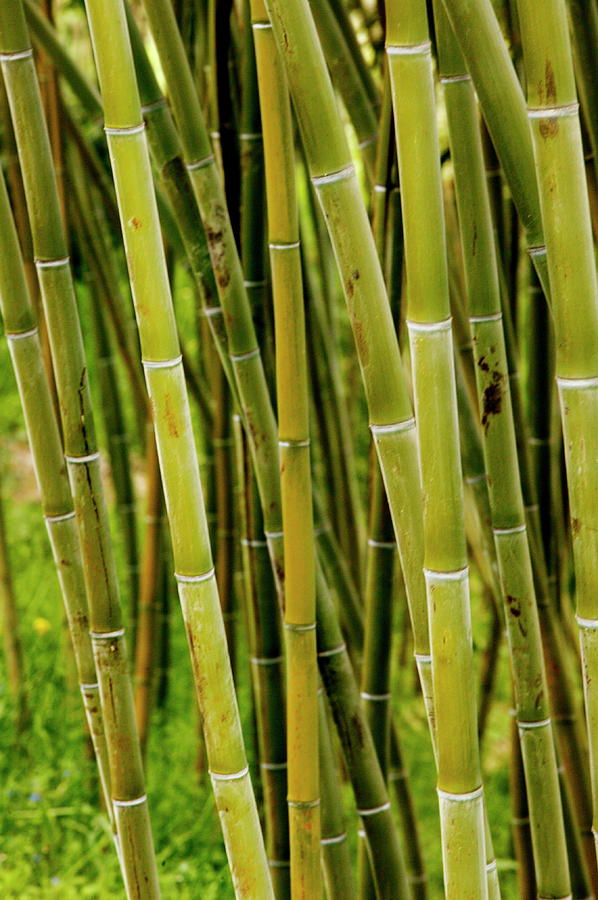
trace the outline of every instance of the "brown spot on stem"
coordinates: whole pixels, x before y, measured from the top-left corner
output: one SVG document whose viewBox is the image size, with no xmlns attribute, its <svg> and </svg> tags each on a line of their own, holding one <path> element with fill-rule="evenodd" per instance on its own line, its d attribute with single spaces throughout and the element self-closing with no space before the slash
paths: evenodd
<svg viewBox="0 0 598 900">
<path fill-rule="evenodd" d="M 472 256 L 474 257 L 476 256 L 478 235 L 477 230 L 477 224 L 478 223 L 474 222 L 473 230 L 472 243 Z"/>
<path fill-rule="evenodd" d="M 545 66 L 545 75 L 544 79 L 547 105 L 551 105 L 556 101 L 557 97 L 556 85 L 553 67 L 551 61 L 547 59 Z"/>
<path fill-rule="evenodd" d="M 482 371 L 487 372 L 491 369 L 489 365 L 486 361 L 485 356 L 482 356 L 478 361 L 478 366 Z"/>
<path fill-rule="evenodd" d="M 581 528 L 581 523 L 580 519 L 575 517 L 571 517 L 571 523 L 572 535 L 575 539 L 580 532 Z"/>
<path fill-rule="evenodd" d="M 483 411 L 481 423 L 486 433 L 489 427 L 491 417 L 500 413 L 502 406 L 502 386 L 501 388 L 502 375 L 497 371 L 492 372 L 492 381 L 484 390 L 482 401 L 483 405 Z"/>
<path fill-rule="evenodd" d="M 139 230 L 142 226 L 142 222 L 136 217 L 132 217 L 129 221 L 129 225 L 135 230 Z"/>
</svg>

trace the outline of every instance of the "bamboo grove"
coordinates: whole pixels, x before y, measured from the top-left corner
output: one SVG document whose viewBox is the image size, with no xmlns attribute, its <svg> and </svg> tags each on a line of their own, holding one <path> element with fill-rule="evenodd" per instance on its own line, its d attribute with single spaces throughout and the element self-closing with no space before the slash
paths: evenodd
<svg viewBox="0 0 598 900">
<path fill-rule="evenodd" d="M 153 823 L 157 789 L 147 790 L 150 746 L 159 742 L 169 691 L 187 669 L 194 684 L 185 727 L 198 723 L 187 777 L 206 781 L 231 874 L 218 896 L 263 900 L 472 900 L 598 897 L 598 4 L 593 0 L 90 0 L 3 0 L 0 4 L 0 312 L 46 525 L 96 772 L 95 801 L 111 834 L 122 897 L 139 900 L 173 895 L 162 888 L 164 857 Z M 10 557 L 11 535 L 0 506 L 0 584 L 6 672 L 17 742 L 29 733 L 36 706 Z M 179 622 L 189 652 L 173 658 L 171 646 Z M 427 777 L 419 777 L 419 757 L 430 759 Z M 496 799 L 496 769 L 508 785 Z"/>
</svg>

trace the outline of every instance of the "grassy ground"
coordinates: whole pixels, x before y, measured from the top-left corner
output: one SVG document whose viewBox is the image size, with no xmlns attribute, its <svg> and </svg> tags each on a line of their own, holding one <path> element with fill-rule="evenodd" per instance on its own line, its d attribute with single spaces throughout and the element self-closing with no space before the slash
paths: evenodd
<svg viewBox="0 0 598 900">
<path fill-rule="evenodd" d="M 0 467 L 22 642 L 24 647 L 27 693 L 32 715 L 30 728 L 18 738 L 13 727 L 14 708 L 7 684 L 4 658 L 0 658 L 0 894 L 6 900 L 109 898 L 124 896 L 106 817 L 99 808 L 94 766 L 89 754 L 58 589 L 26 445 L 16 392 L 4 341 L 0 347 Z M 209 789 L 197 769 L 198 729 L 188 656 L 177 607 L 173 610 L 170 688 L 165 707 L 154 715 L 148 758 L 148 791 L 164 899 L 223 900 L 234 897 Z M 441 863 L 433 762 L 422 705 L 415 693 L 412 663 L 396 673 L 396 707 L 430 881 L 430 898 L 442 897 Z M 498 689 L 484 746 L 487 793 L 504 898 L 516 897 L 514 870 L 509 834 L 508 761 L 509 702 L 504 647 L 498 675 Z M 238 679 L 251 756 L 251 737 L 248 713 L 248 674 L 240 641 Z M 483 647 L 488 625 L 485 613 L 478 609 L 474 590 L 474 641 Z M 355 841 L 355 820 L 348 811 L 351 839 Z M 352 807 L 349 787 L 345 787 L 349 812 Z"/>
</svg>

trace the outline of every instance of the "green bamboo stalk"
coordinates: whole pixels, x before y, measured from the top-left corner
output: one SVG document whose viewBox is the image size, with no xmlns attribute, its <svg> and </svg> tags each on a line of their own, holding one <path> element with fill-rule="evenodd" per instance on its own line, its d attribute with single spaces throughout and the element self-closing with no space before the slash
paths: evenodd
<svg viewBox="0 0 598 900">
<path fill-rule="evenodd" d="M 537 885 L 540 897 L 564 897 L 570 894 L 571 888 L 549 700 L 523 498 L 519 476 L 514 425 L 507 379 L 508 368 L 502 321 L 500 289 L 478 123 L 475 96 L 462 57 L 442 8 L 437 8 L 436 18 L 441 78 L 444 85 L 457 194 L 478 390 L 478 397 L 493 526 L 509 644 L 516 710 L 526 783 Z"/>
<path fill-rule="evenodd" d="M 393 96 L 402 199 L 408 302 L 407 308 L 424 504 L 425 573 L 428 596 L 436 725 L 438 778 L 446 898 L 488 897 L 486 868 L 482 781 L 480 768 L 475 699 L 471 681 L 473 664 L 470 625 L 469 589 L 458 434 L 457 411 L 443 215 L 430 49 L 425 4 L 416 1 L 402 5 L 387 3 L 387 50 Z"/>
<path fill-rule="evenodd" d="M 564 4 L 551 2 L 542 11 L 542 17 L 529 3 L 518 3 L 526 69 L 529 118 L 534 148 L 548 255 L 556 345 L 556 371 L 562 414 L 577 594 L 577 613 L 581 639 L 595 826 L 598 810 L 596 699 L 597 694 L 592 682 L 598 659 L 595 636 L 598 632 L 598 610 L 596 603 L 598 537 L 594 531 L 597 512 L 593 503 L 594 485 L 598 485 L 598 449 L 596 431 L 592 424 L 598 399 L 598 281 L 595 264 L 572 62 Z M 570 221 L 570 227 L 562 228 L 562 221 Z"/>
<path fill-rule="evenodd" d="M 545 295 L 549 296 L 545 246 L 533 155 L 525 113 L 524 97 L 490 0 L 443 0 L 476 90 L 485 120 L 526 235 L 528 252 L 540 278 Z"/>
<path fill-rule="evenodd" d="M 239 417 L 235 426 L 238 473 L 244 484 L 244 496 L 241 538 L 245 583 L 245 601 L 247 608 L 248 638 L 252 681 L 257 723 L 258 752 L 263 793 L 267 853 L 276 898 L 283 900 L 290 897 L 290 867 L 287 795 L 286 728 L 284 710 L 284 673 L 280 622 L 278 615 L 271 615 L 276 588 L 268 552 L 268 545 L 263 530 L 263 519 L 255 482 L 242 437 Z"/>
<path fill-rule="evenodd" d="M 298 216 L 295 189 L 293 135 L 290 100 L 283 66 L 270 27 L 261 27 L 267 18 L 264 2 L 253 1 L 251 6 L 263 133 L 269 241 L 275 321 L 276 365 L 285 577 L 284 627 L 287 668 L 287 727 L 288 789 L 291 859 L 291 896 L 317 898 L 321 896 L 317 683 L 315 619 L 315 549 L 313 533 L 307 369 Z"/>
<path fill-rule="evenodd" d="M 4 180 L 0 173 L 0 217 L 2 240 L 0 244 L 0 305 L 22 406 L 47 528 L 66 612 L 83 703 L 99 771 L 101 789 L 110 820 L 114 825 L 114 815 L 110 798 L 110 773 L 100 698 L 89 628 L 87 597 L 72 498 L 64 463 L 62 443 L 54 410 L 33 309 L 27 287 Z"/>
<path fill-rule="evenodd" d="M 141 896 L 141 884 L 147 898 L 160 896 L 138 738 L 135 727 L 132 696 L 114 561 L 100 476 L 87 373 L 69 263 L 62 227 L 47 135 L 21 0 L 15 0 L 2 6 L 0 14 L 0 47 L 3 72 L 9 98 L 29 208 L 35 256 L 49 331 L 63 426 L 65 454 L 72 488 L 83 555 L 90 614 L 90 625 L 100 687 L 110 763 L 110 782 L 127 888 L 132 899 Z"/>
<path fill-rule="evenodd" d="M 124 10 L 120 2 L 103 3 L 89 0 L 88 14 L 104 107 L 107 135 L 135 304 L 146 380 L 153 408 L 158 452 L 172 539 L 176 575 L 192 660 L 206 743 L 211 779 L 225 841 L 237 897 L 268 898 L 273 896 L 256 806 L 247 766 L 210 547 L 179 346 L 160 235 L 144 131 Z M 183 478 L 187 489 L 179 489 Z"/>
</svg>

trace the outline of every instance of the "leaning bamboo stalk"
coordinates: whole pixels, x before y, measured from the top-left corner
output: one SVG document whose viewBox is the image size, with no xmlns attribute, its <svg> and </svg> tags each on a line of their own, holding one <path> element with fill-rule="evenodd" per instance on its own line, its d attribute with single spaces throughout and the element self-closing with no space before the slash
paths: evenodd
<svg viewBox="0 0 598 900">
<path fill-rule="evenodd" d="M 117 0 L 107 4 L 89 0 L 88 13 L 96 63 L 103 98 L 107 135 L 135 304 L 146 380 L 153 408 L 158 452 L 173 546 L 175 571 L 193 664 L 196 688 L 202 716 L 212 783 L 237 897 L 273 897 L 260 826 L 246 760 L 213 565 L 175 320 L 163 252 L 143 124 L 123 6 Z"/>
<path fill-rule="evenodd" d="M 293 133 L 290 101 L 285 74 L 262 1 L 252 0 L 252 16 L 264 144 L 268 227 L 275 323 L 276 366 L 285 575 L 284 621 L 287 674 L 288 795 L 291 850 L 291 896 L 317 898 L 321 895 L 317 674 L 315 622 L 315 546 L 313 532 L 307 367 L 298 217 L 295 187 Z"/>
<path fill-rule="evenodd" d="M 514 423 L 508 387 L 508 366 L 502 322 L 500 290 L 489 203 L 485 187 L 485 177 L 474 92 L 447 18 L 440 7 L 436 16 L 441 76 L 444 85 L 468 294 L 480 414 L 492 520 L 504 605 L 519 733 L 526 783 L 537 885 L 540 897 L 567 897 L 571 889 L 552 723 L 525 515 L 518 465 Z"/>
<path fill-rule="evenodd" d="M 2 66 L 9 99 L 29 209 L 35 256 L 49 332 L 63 426 L 65 456 L 72 488 L 83 555 L 90 614 L 90 625 L 98 674 L 110 764 L 111 788 L 127 888 L 132 898 L 140 897 L 142 883 L 147 897 L 160 896 L 138 738 L 134 722 L 133 703 L 115 567 L 101 480 L 86 366 L 66 242 L 63 233 L 49 145 L 21 0 L 3 4 L 0 14 L 0 45 Z"/>
<path fill-rule="evenodd" d="M 46 524 L 65 607 L 83 703 L 98 766 L 102 793 L 112 824 L 114 819 L 110 796 L 110 775 L 98 683 L 89 630 L 87 598 L 72 497 L 65 468 L 61 437 L 53 405 L 34 313 L 27 287 L 4 180 L 0 173 L 0 306 L 21 402 Z"/>
<path fill-rule="evenodd" d="M 598 408 L 598 281 L 595 263 L 573 68 L 564 3 L 551 2 L 543 6 L 542 15 L 529 3 L 519 2 L 519 9 L 528 87 L 528 114 L 534 147 L 547 249 L 556 342 L 556 371 L 563 425 L 577 594 L 577 613 L 582 650 L 595 827 L 598 813 L 598 696 L 595 679 L 598 668 L 598 607 L 596 599 L 598 580 L 598 523 L 595 499 L 598 482 L 598 435 L 593 424 Z"/>
<path fill-rule="evenodd" d="M 393 96 L 402 199 L 408 305 L 407 309 L 424 503 L 425 572 L 428 600 L 436 724 L 438 779 L 446 898 L 483 898 L 488 897 L 481 771 L 480 767 L 475 698 L 472 681 L 473 667 L 467 562 L 447 266 L 430 47 L 425 3 L 416 1 L 405 4 L 387 3 L 387 50 Z"/>
</svg>

